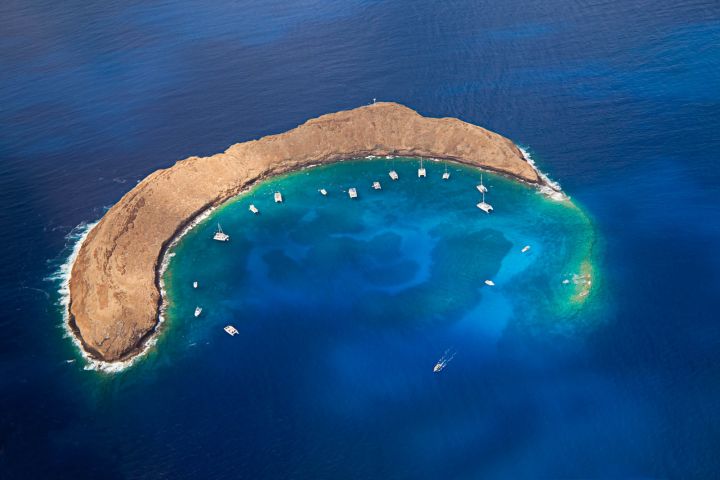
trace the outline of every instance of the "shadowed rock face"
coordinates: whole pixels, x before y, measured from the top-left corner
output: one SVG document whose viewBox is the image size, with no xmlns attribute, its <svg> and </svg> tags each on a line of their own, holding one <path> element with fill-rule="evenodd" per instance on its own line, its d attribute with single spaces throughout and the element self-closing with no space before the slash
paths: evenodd
<svg viewBox="0 0 720 480">
<path fill-rule="evenodd" d="M 88 235 L 72 268 L 70 284 L 70 324 L 89 353 L 100 360 L 115 361 L 128 358 L 139 352 L 145 340 L 152 335 L 157 324 L 160 301 L 157 272 L 163 251 L 176 234 L 201 212 L 230 198 L 259 180 L 309 165 L 371 155 L 391 155 L 448 159 L 506 174 L 530 183 L 542 183 L 535 170 L 511 141 L 497 134 L 453 118 L 425 118 L 407 107 L 394 103 L 379 103 L 372 105 L 322 116 L 285 133 L 231 146 L 226 152 L 205 158 L 193 157 L 178 162 L 172 167 L 152 173 L 114 205 Z"/>
</svg>

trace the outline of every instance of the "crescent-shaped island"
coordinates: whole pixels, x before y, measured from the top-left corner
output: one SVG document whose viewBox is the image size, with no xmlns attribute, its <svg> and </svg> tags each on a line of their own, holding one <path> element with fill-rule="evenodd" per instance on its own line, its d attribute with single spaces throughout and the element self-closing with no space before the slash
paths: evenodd
<svg viewBox="0 0 720 480">
<path fill-rule="evenodd" d="M 233 145 L 224 152 L 208 157 L 190 157 L 170 167 L 152 173 L 121 198 L 88 234 L 81 246 L 72 266 L 69 287 L 68 323 L 87 354 L 94 359 L 105 362 L 125 361 L 140 353 L 157 329 L 162 302 L 160 283 L 161 263 L 166 250 L 176 237 L 203 213 L 237 195 L 256 183 L 273 176 L 305 167 L 372 155 L 381 156 L 429 157 L 454 161 L 506 175 L 528 184 L 550 186 L 512 141 L 490 131 L 454 118 L 426 118 L 411 109 L 396 103 L 380 102 L 371 105 L 321 116 L 285 133 Z"/>
</svg>

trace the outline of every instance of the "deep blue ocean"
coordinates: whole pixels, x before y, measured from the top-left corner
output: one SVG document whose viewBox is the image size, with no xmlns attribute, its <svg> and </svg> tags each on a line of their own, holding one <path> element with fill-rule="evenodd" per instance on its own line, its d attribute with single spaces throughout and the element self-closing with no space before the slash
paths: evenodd
<svg viewBox="0 0 720 480">
<path fill-rule="evenodd" d="M 42 2 L 6 0 L 0 8 L 0 479 L 71 478 L 348 478 L 717 478 L 720 464 L 720 322 L 717 310 L 720 275 L 720 4 L 715 1 L 542 2 L 312 1 L 288 2 Z M 518 304 L 484 304 L 490 313 L 506 312 L 502 320 L 472 331 L 452 319 L 469 304 L 495 298 L 468 288 L 458 302 L 432 306 L 441 314 L 425 319 L 416 301 L 392 302 L 379 294 L 350 315 L 342 299 L 356 302 L 366 293 L 350 287 L 384 282 L 384 295 L 401 295 L 392 285 L 415 285 L 423 268 L 445 288 L 455 272 L 481 272 L 461 280 L 473 283 L 502 271 L 530 231 L 480 224 L 464 230 L 456 222 L 503 222 L 503 206 L 546 201 L 498 177 L 488 178 L 497 215 L 482 218 L 470 199 L 444 217 L 429 200 L 420 211 L 409 209 L 383 219 L 365 214 L 419 192 L 382 176 L 383 192 L 373 192 L 364 178 L 358 203 L 341 197 L 349 182 L 332 188 L 327 199 L 348 209 L 311 212 L 321 196 L 288 195 L 281 211 L 265 198 L 260 217 L 250 217 L 243 197 L 216 212 L 233 237 L 230 245 L 210 244 L 202 254 L 240 252 L 213 291 L 204 276 L 196 293 L 186 281 L 201 274 L 183 250 L 196 251 L 215 224 L 202 225 L 179 244 L 167 278 L 176 297 L 155 349 L 128 370 L 111 375 L 87 369 L 63 328 L 59 274 L 84 226 L 95 221 L 142 177 L 188 156 L 218 153 L 234 143 L 284 131 L 316 115 L 370 103 L 373 98 L 401 102 L 428 116 L 454 116 L 501 133 L 528 149 L 542 170 L 559 182 L 595 229 L 594 266 L 601 284 L 579 311 L 552 314 L 552 302 L 527 308 L 531 293 L 499 282 L 494 293 Z M 482 260 L 433 275 L 431 258 L 462 266 L 469 240 L 484 248 Z M 378 177 L 388 169 L 377 162 L 377 172 L 364 169 L 308 172 L 354 183 L 360 170 Z M 551 258 L 550 238 L 531 238 L 533 258 Z M 428 371 L 448 347 L 458 354 L 440 376 Z M 309 281 L 328 280 L 322 294 L 308 299 Z M 229 311 L 240 334 L 232 338 L 221 332 Z M 451 188 L 474 183 L 470 173 L 457 171 Z M 387 220 L 389 231 L 367 236 L 362 230 Z M 200 301 L 206 310 L 197 322 L 186 313 Z M 348 248 L 326 239 L 355 234 Z M 286 178 L 288 192 L 310 180 Z M 317 220 L 333 214 L 340 231 Z M 279 241 L 259 251 L 252 239 Z M 559 286 L 537 287 L 541 299 Z M 434 287 L 418 298 L 441 298 Z M 579 231 L 556 229 L 557 239 Z M 304 296 L 293 303 L 294 284 Z M 381 264 L 391 257 L 398 268 Z"/>
</svg>

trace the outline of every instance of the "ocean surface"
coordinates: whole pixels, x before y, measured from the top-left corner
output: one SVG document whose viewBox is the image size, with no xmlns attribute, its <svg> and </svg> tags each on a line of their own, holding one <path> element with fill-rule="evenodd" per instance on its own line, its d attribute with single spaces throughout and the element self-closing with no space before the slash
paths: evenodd
<svg viewBox="0 0 720 480">
<path fill-rule="evenodd" d="M 0 6 L 0 479 L 95 478 L 123 479 L 190 478 L 714 478 L 720 467 L 720 322 L 717 310 L 720 273 L 720 5 L 717 1 L 539 2 L 400 1 L 296 2 L 44 2 L 9 0 Z M 68 259 L 82 234 L 145 175 L 188 156 L 215 154 L 233 143 L 284 131 L 316 115 L 369 103 L 374 99 L 399 101 L 429 116 L 452 116 L 496 130 L 528 150 L 540 168 L 560 183 L 573 202 L 557 203 L 499 176 L 484 176 L 495 212 L 488 216 L 476 209 L 478 172 L 450 164 L 451 180 L 441 181 L 442 163 L 427 163 L 429 178 L 417 180 L 415 159 L 361 161 L 302 171 L 264 184 L 220 208 L 176 245 L 165 276 L 169 305 L 157 344 L 131 367 L 113 374 L 90 369 L 63 328 L 63 285 Z M 219 221 L 232 238 L 226 245 L 208 240 Z M 587 297 L 573 279 L 587 271 L 594 282 Z M 431 367 L 446 353 L 452 359 L 439 375 Z M 221 330 L 229 322 L 241 332 L 232 338 Z M 271 202 L 274 189 L 283 190 L 285 204 Z M 352 202 L 344 191 L 357 186 L 360 198 Z M 402 177 L 391 183 L 386 171 L 394 166 Z M 247 211 L 250 201 L 262 210 L 257 217 Z M 370 189 L 373 180 L 381 180 L 383 191 Z"/>
</svg>

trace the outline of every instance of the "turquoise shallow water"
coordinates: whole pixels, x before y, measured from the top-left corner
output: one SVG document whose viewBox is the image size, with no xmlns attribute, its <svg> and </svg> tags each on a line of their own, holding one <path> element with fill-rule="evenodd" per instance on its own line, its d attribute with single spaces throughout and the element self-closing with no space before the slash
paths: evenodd
<svg viewBox="0 0 720 480">
<path fill-rule="evenodd" d="M 356 328 L 422 336 L 418 354 L 427 356 L 415 369 L 426 370 L 445 349 L 471 335 L 480 344 L 496 342 L 510 324 L 537 335 L 580 334 L 592 326 L 578 312 L 586 303 L 596 239 L 588 217 L 570 202 L 550 200 L 533 189 L 497 175 L 484 174 L 488 200 L 496 210 L 488 216 L 475 206 L 481 197 L 475 187 L 482 180 L 479 170 L 449 164 L 450 180 L 441 180 L 444 164 L 427 161 L 428 178 L 417 178 L 417 159 L 355 161 L 309 169 L 263 183 L 218 209 L 174 246 L 165 279 L 169 307 L 167 313 L 169 343 L 182 352 L 189 343 L 226 341 L 219 327 L 232 323 L 249 339 L 294 321 L 322 336 L 327 322 L 333 323 L 333 329 Z M 226 244 L 210 240 L 218 222 L 232 239 Z M 392 183 L 387 174 L 392 168 L 398 171 L 401 180 Z M 357 187 L 360 198 L 351 201 L 346 191 Z M 284 203 L 278 204 L 272 199 L 275 190 L 283 193 Z M 192 317 L 196 305 L 204 308 L 200 319 Z M 380 192 L 369 188 L 376 179 L 384 186 Z M 261 211 L 257 216 L 248 211 L 251 203 Z M 320 187 L 330 192 L 325 197 L 319 193 Z M 199 289 L 192 288 L 192 281 L 199 281 Z M 525 244 L 532 248 L 522 254 Z"/>
</svg>

